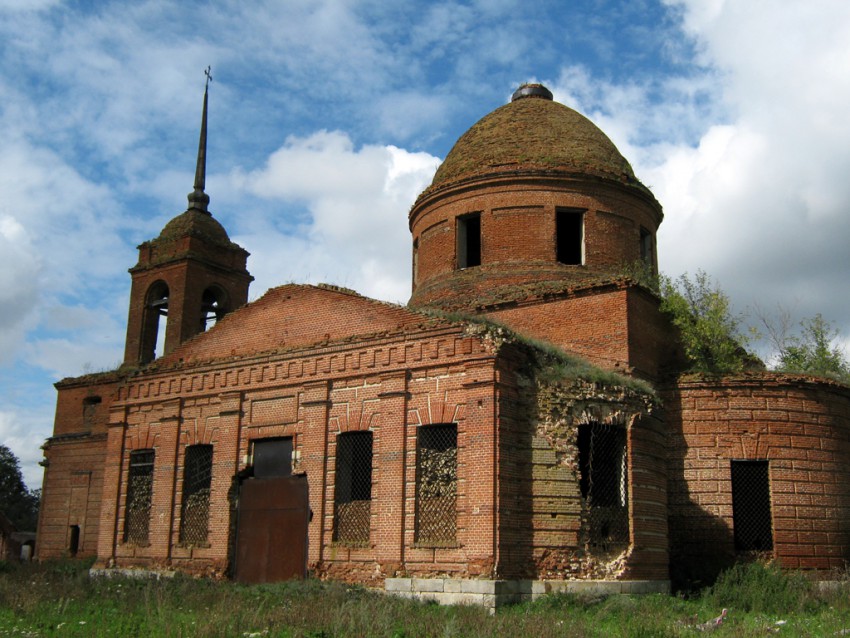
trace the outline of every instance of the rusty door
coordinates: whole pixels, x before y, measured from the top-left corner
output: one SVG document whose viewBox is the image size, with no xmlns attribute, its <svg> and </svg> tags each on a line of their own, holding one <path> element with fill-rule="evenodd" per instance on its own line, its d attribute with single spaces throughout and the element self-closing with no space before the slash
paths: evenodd
<svg viewBox="0 0 850 638">
<path fill-rule="evenodd" d="M 263 583 L 305 577 L 307 561 L 307 534 L 309 518 L 308 486 L 306 476 L 297 475 L 284 477 L 245 480 L 240 487 L 237 528 L 235 580 L 244 583 Z"/>
</svg>

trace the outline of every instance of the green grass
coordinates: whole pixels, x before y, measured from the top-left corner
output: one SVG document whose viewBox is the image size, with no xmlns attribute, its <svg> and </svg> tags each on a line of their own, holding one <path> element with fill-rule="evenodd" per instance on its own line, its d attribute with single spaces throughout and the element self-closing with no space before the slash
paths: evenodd
<svg viewBox="0 0 850 638">
<path fill-rule="evenodd" d="M 62 562 L 37 565 L 6 565 L 0 571 L 0 636 L 232 636 L 244 638 L 287 637 L 377 636 L 390 638 L 468 636 L 517 636 L 523 638 L 559 636 L 588 637 L 658 638 L 703 635 L 694 625 L 718 615 L 725 606 L 729 611 L 726 623 L 712 634 L 716 636 L 821 636 L 850 635 L 850 603 L 846 590 L 819 596 L 806 577 L 758 564 L 737 566 L 722 575 L 715 586 L 687 598 L 661 595 L 584 598 L 557 594 L 532 603 L 503 607 L 492 615 L 479 607 L 443 607 L 391 597 L 357 587 L 313 580 L 254 586 L 179 577 L 161 580 L 88 578 L 86 563 Z"/>
</svg>

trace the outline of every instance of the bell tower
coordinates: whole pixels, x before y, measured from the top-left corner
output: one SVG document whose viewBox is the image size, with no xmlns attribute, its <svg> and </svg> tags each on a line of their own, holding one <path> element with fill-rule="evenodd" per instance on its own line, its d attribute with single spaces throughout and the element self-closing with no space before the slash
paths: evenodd
<svg viewBox="0 0 850 638">
<path fill-rule="evenodd" d="M 207 68 L 201 127 L 193 192 L 188 194 L 188 209 L 167 223 L 157 238 L 140 244 L 138 263 L 129 270 L 132 280 L 124 365 L 145 365 L 161 354 L 168 354 L 185 341 L 209 328 L 226 314 L 247 302 L 249 285 L 253 278 L 246 269 L 248 252 L 230 240 L 223 226 L 208 211 L 209 197 L 204 191 L 206 162 L 208 91 L 211 75 Z"/>
</svg>

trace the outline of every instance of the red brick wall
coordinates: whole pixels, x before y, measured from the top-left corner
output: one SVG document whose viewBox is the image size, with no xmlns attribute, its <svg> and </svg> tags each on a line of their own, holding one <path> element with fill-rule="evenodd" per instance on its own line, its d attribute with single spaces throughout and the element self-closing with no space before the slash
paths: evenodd
<svg viewBox="0 0 850 638">
<path fill-rule="evenodd" d="M 735 460 L 768 460 L 774 548 L 772 553 L 785 567 L 824 570 L 844 567 L 850 556 L 850 390 L 838 384 L 764 374 L 759 376 L 706 380 L 684 380 L 664 393 L 671 441 L 669 462 L 671 551 L 674 574 L 678 579 L 708 578 L 735 558 L 730 461 Z"/>
<path fill-rule="evenodd" d="M 105 373 L 57 383 L 58 396 L 53 436 L 48 440 L 44 450 L 46 464 L 42 488 L 42 498 L 36 545 L 37 556 L 42 559 L 67 555 L 70 539 L 70 525 L 80 525 L 79 556 L 96 556 L 108 418 L 110 408 L 121 380 L 116 373 Z M 87 399 L 90 407 L 86 408 Z"/>
<path fill-rule="evenodd" d="M 68 556 L 71 526 L 78 525 L 80 529 L 79 545 L 77 556 L 96 556 L 99 530 L 101 497 L 106 446 L 106 434 L 93 435 L 69 436 L 51 439 L 45 451 L 47 463 L 43 484 L 36 543 L 37 558 L 44 559 Z"/>
<path fill-rule="evenodd" d="M 313 345 L 321 345 L 344 339 L 352 339 L 370 335 L 403 333 L 432 320 L 420 314 L 413 313 L 402 307 L 365 298 L 351 292 L 324 287 L 290 284 L 269 290 L 262 298 L 226 317 L 200 338 L 191 340 L 173 353 L 162 358 L 160 365 L 234 357 L 243 357 Z"/>
<path fill-rule="evenodd" d="M 104 468 L 98 559 L 99 565 L 177 567 L 195 573 L 225 575 L 233 552 L 234 479 L 248 464 L 253 439 L 283 436 L 294 438 L 294 471 L 306 473 L 310 489 L 309 563 L 315 574 L 372 584 L 394 575 L 474 577 L 598 577 L 600 572 L 581 568 L 563 573 L 551 571 L 551 504 L 533 505 L 546 495 L 534 496 L 541 462 L 534 461 L 538 405 L 517 372 L 531 365 L 524 348 L 503 345 L 497 359 L 488 337 L 463 337 L 458 327 L 417 333 L 417 337 L 379 338 L 301 352 L 149 373 L 131 378 L 111 407 L 107 457 L 89 463 Z M 631 516 L 635 519 L 629 558 L 617 566 L 617 577 L 664 578 L 666 537 L 655 511 L 664 508 L 663 476 L 654 451 L 657 422 L 647 418 L 629 423 Z M 457 543 L 446 546 L 416 544 L 416 445 L 418 428 L 441 423 L 457 423 Z M 336 445 L 338 434 L 367 428 L 373 433 L 374 456 L 370 538 L 368 546 L 353 547 L 333 542 Z M 179 542 L 183 471 L 186 446 L 202 443 L 214 446 L 208 542 L 186 547 Z M 149 544 L 139 547 L 123 541 L 129 454 L 137 449 L 153 449 L 156 453 Z M 581 513 L 563 511 L 564 530 L 581 528 Z M 570 554 L 581 564 L 578 537 L 573 533 Z M 576 478 L 568 472 L 561 478 L 577 494 Z"/>
<path fill-rule="evenodd" d="M 602 367 L 626 371 L 630 368 L 628 290 L 615 288 L 608 291 L 501 309 L 487 313 L 488 317 L 524 335 L 547 341 Z"/>
<path fill-rule="evenodd" d="M 234 362 L 137 377 L 123 390 L 111 416 L 99 555 L 101 565 L 178 566 L 196 573 L 224 574 L 232 544 L 231 502 L 228 497 L 236 473 L 246 466 L 252 439 L 288 435 L 294 438 L 294 471 L 307 473 L 313 520 L 309 528 L 309 562 L 316 573 L 366 582 L 404 571 L 415 574 L 488 575 L 492 573 L 495 466 L 492 355 L 478 338 L 461 336 L 454 330 L 419 334 L 417 339 L 362 341 L 304 353 Z M 454 547 L 414 547 L 416 429 L 426 424 L 449 422 L 458 424 L 458 545 Z M 339 432 L 369 428 L 374 436 L 372 533 L 369 547 L 353 548 L 333 544 L 335 437 Z M 200 442 L 214 445 L 209 546 L 181 547 L 178 541 L 185 446 Z M 139 547 L 123 542 L 127 465 L 131 449 L 154 448 L 156 458 L 149 546 Z"/>
<path fill-rule="evenodd" d="M 577 380 L 529 382 L 516 372 L 530 370 L 529 362 L 517 356 L 500 360 L 499 499 L 500 503 L 498 576 L 505 578 L 560 579 L 640 579 L 663 580 L 668 579 L 666 473 L 663 424 L 650 414 L 651 401 L 639 393 L 614 387 L 599 387 Z M 580 493 L 577 436 L 579 426 L 592 422 L 624 430 L 627 436 L 629 540 L 606 549 L 588 542 L 587 504 Z"/>
<path fill-rule="evenodd" d="M 594 269 L 613 269 L 640 259 L 640 228 L 644 228 L 654 235 L 661 220 L 661 210 L 639 190 L 601 180 L 574 178 L 549 178 L 539 177 L 486 179 L 472 186 L 455 187 L 418 201 L 410 212 L 410 226 L 417 252 L 411 306 L 438 305 L 447 307 L 472 303 L 467 290 L 452 292 L 454 279 L 465 280 L 463 273 L 457 270 L 456 251 L 456 218 L 472 213 L 480 213 L 481 225 L 482 281 L 478 281 L 475 292 L 486 295 L 492 287 L 548 280 L 581 281 Z M 575 209 L 584 210 L 584 266 L 564 266 L 556 262 L 556 210 Z"/>
</svg>

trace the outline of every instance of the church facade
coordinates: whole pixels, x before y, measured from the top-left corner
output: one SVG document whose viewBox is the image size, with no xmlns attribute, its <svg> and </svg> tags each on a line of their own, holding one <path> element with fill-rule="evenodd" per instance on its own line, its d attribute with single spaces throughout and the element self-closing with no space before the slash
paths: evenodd
<svg viewBox="0 0 850 638">
<path fill-rule="evenodd" d="M 738 559 L 760 556 L 826 576 L 850 557 L 850 388 L 827 380 L 759 372 L 715 379 L 681 375 L 677 341 L 654 293 L 624 273 L 626 263 L 657 271 L 656 239 L 662 208 L 603 132 L 540 85 L 526 85 L 461 137 L 411 210 L 413 294 L 406 307 L 379 302 L 331 285 L 284 285 L 248 304 L 247 254 L 209 213 L 205 189 L 206 95 L 196 178 L 188 209 L 168 223 L 158 237 L 139 246 L 139 261 L 133 269 L 124 365 L 113 371 L 59 381 L 55 430 L 44 446 L 46 468 L 36 551 L 41 559 L 70 555 L 96 557 L 95 569 L 175 570 L 260 582 L 308 574 L 357 582 L 407 595 L 494 605 L 559 589 L 600 586 L 612 591 L 668 591 L 671 584 L 697 581 Z"/>
</svg>

